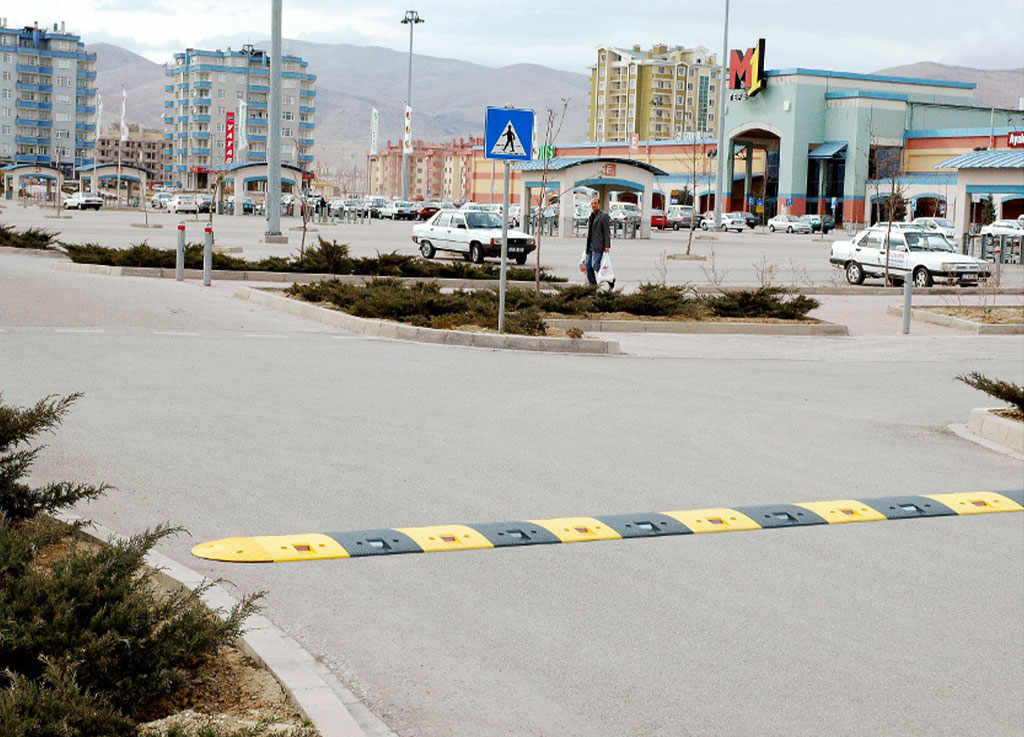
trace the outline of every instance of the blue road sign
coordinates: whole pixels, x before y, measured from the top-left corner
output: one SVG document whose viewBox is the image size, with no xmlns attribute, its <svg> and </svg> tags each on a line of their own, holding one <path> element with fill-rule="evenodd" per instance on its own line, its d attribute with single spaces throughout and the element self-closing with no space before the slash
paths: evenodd
<svg viewBox="0 0 1024 737">
<path fill-rule="evenodd" d="M 530 110 L 488 107 L 486 113 L 484 150 L 485 158 L 510 161 L 524 161 L 532 159 L 534 112 Z"/>
</svg>

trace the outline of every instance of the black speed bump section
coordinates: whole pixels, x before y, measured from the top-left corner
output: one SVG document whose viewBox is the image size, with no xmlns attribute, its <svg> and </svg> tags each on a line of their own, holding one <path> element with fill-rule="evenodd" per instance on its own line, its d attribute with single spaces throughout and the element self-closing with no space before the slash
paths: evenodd
<svg viewBox="0 0 1024 737">
<path fill-rule="evenodd" d="M 285 562 L 476 549 L 710 533 L 893 520 L 1024 511 L 1024 489 L 1000 492 L 980 491 L 927 494 L 735 507 L 724 507 L 592 517 L 569 517 L 474 524 L 452 524 L 328 533 L 308 533 L 267 536 L 232 537 L 200 543 L 191 550 L 196 557 L 225 562 Z"/>
</svg>

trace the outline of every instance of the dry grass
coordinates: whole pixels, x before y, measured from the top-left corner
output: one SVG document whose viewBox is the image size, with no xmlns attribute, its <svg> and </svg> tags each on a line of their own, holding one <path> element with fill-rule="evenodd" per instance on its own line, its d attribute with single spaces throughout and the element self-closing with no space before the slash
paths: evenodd
<svg viewBox="0 0 1024 737">
<path fill-rule="evenodd" d="M 999 306 L 977 306 L 957 305 L 955 306 L 929 306 L 914 308 L 931 311 L 940 314 L 986 324 L 1024 324 L 1024 306 L 1017 305 Z"/>
</svg>

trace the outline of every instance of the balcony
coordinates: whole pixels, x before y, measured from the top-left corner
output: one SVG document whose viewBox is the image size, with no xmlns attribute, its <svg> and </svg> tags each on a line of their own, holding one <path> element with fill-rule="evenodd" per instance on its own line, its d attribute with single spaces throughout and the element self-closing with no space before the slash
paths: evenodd
<svg viewBox="0 0 1024 737">
<path fill-rule="evenodd" d="M 177 89 L 189 89 L 189 83 L 187 82 L 183 82 L 176 85 Z"/>
<path fill-rule="evenodd" d="M 248 107 L 258 109 L 267 109 L 268 106 L 266 102 L 260 102 L 252 101 L 248 103 Z"/>
<path fill-rule="evenodd" d="M 299 122 L 298 125 L 301 128 L 311 130 L 315 128 L 315 124 L 307 122 Z"/>
<path fill-rule="evenodd" d="M 50 139 L 41 137 L 19 136 L 15 136 L 15 144 L 38 145 L 50 145 Z"/>
<path fill-rule="evenodd" d="M 210 155 L 211 151 L 210 148 L 203 147 L 201 148 L 193 148 L 190 152 L 194 155 Z"/>
<path fill-rule="evenodd" d="M 52 121 L 44 120 L 39 120 L 20 118 L 16 118 L 16 124 L 19 125 L 39 127 L 52 127 Z"/>
<path fill-rule="evenodd" d="M 249 125 L 264 126 L 268 126 L 268 120 L 265 118 L 254 118 L 250 117 L 247 121 Z"/>
<path fill-rule="evenodd" d="M 210 98 L 197 97 L 192 99 L 191 102 L 194 105 L 201 106 L 203 105 L 208 106 L 212 104 L 212 102 Z"/>
<path fill-rule="evenodd" d="M 15 69 L 19 72 L 42 74 L 48 75 L 52 74 L 52 67 L 26 65 L 18 64 Z"/>
<path fill-rule="evenodd" d="M 300 96 L 311 97 L 316 97 L 316 90 L 300 90 Z"/>
<path fill-rule="evenodd" d="M 299 109 L 300 113 L 315 114 L 315 107 L 307 106 L 302 106 L 300 105 Z"/>
<path fill-rule="evenodd" d="M 84 79 L 90 79 L 95 80 L 97 77 L 97 73 L 94 71 L 78 71 L 78 76 Z"/>
<path fill-rule="evenodd" d="M 52 92 L 52 85 L 48 85 L 22 82 L 16 82 L 15 87 L 20 90 L 46 92 Z"/>
<path fill-rule="evenodd" d="M 315 159 L 312 155 L 302 154 L 297 158 L 301 161 L 307 162 L 311 162 Z"/>
<path fill-rule="evenodd" d="M 97 110 L 95 106 L 76 106 L 76 112 L 80 114 L 95 114 Z"/>
<path fill-rule="evenodd" d="M 75 166 L 78 167 L 84 166 L 88 166 L 93 164 L 95 160 L 91 158 L 87 158 L 83 157 L 82 158 L 76 157 L 75 160 Z"/>
<path fill-rule="evenodd" d="M 203 88 L 204 89 L 208 89 L 212 87 L 212 82 L 207 80 L 203 81 L 194 82 L 191 86 L 195 89 Z"/>
<path fill-rule="evenodd" d="M 164 88 L 165 92 L 169 93 L 173 93 L 174 91 L 174 85 L 166 85 Z"/>
<path fill-rule="evenodd" d="M 15 159 L 17 163 L 38 163 L 47 164 L 51 161 L 48 156 L 39 156 L 31 154 L 16 154 Z"/>
<path fill-rule="evenodd" d="M 95 147 L 95 142 L 86 140 L 76 140 L 75 144 L 76 148 L 80 148 L 87 149 Z"/>
<path fill-rule="evenodd" d="M 20 99 L 16 101 L 16 106 L 22 108 L 42 110 L 52 110 L 52 104 L 48 103 L 39 102 L 23 100 Z"/>
<path fill-rule="evenodd" d="M 75 93 L 80 96 L 93 96 L 97 94 L 97 89 L 77 88 Z"/>
<path fill-rule="evenodd" d="M 165 100 L 164 103 L 164 107 L 167 108 L 173 108 L 174 106 L 174 101 L 172 100 Z"/>
<path fill-rule="evenodd" d="M 264 85 L 250 84 L 248 88 L 250 92 L 265 93 L 269 93 L 270 89 L 269 86 Z"/>
<path fill-rule="evenodd" d="M 265 142 L 267 139 L 267 135 L 255 134 L 248 135 L 248 140 L 251 142 Z"/>
<path fill-rule="evenodd" d="M 192 116 L 192 122 L 210 122 L 212 117 L 208 114 L 197 114 Z"/>
<path fill-rule="evenodd" d="M 195 131 L 190 134 L 193 139 L 210 139 L 210 131 Z"/>
<path fill-rule="evenodd" d="M 93 124 L 83 123 L 76 123 L 75 128 L 76 130 L 87 131 L 95 131 L 97 126 Z"/>
<path fill-rule="evenodd" d="M 188 137 L 188 133 L 186 132 L 180 132 L 177 134 L 177 138 L 182 139 L 187 139 Z"/>
<path fill-rule="evenodd" d="M 191 102 L 188 98 L 185 98 L 178 100 L 178 105 L 183 107 L 188 106 L 189 106 Z"/>
<path fill-rule="evenodd" d="M 300 145 L 306 145 L 310 146 L 314 145 L 314 139 L 305 139 L 299 138 L 298 141 Z"/>
</svg>

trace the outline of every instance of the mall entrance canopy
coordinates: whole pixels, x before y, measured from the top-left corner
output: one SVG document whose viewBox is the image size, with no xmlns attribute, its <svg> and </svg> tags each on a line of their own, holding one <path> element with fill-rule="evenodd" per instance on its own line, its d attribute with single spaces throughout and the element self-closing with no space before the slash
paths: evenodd
<svg viewBox="0 0 1024 737">
<path fill-rule="evenodd" d="M 1005 201 L 1024 196 L 1024 150 L 984 150 L 962 154 L 937 164 L 936 169 L 957 169 L 957 178 L 955 200 L 957 207 L 954 218 L 957 242 L 961 242 L 971 220 L 971 204 L 974 198 L 981 198 L 992 196 L 997 218 L 1003 215 L 1002 206 Z"/>
<path fill-rule="evenodd" d="M 520 163 L 516 168 L 522 175 L 521 201 L 525 215 L 531 205 L 542 205 L 539 191 L 536 203 L 531 199 L 534 191 L 545 186 L 549 193 L 555 194 L 561 199 L 570 195 L 559 208 L 559 238 L 569 238 L 573 231 L 574 208 L 570 194 L 577 188 L 585 187 L 597 191 L 603 209 L 607 211 L 610 192 L 635 192 L 641 211 L 640 238 L 649 238 L 656 176 L 665 176 L 666 172 L 649 164 L 629 159 L 605 157 L 578 158 L 574 157 L 557 157 L 547 160 L 547 183 L 543 182 L 544 161 L 536 160 Z"/>
</svg>

